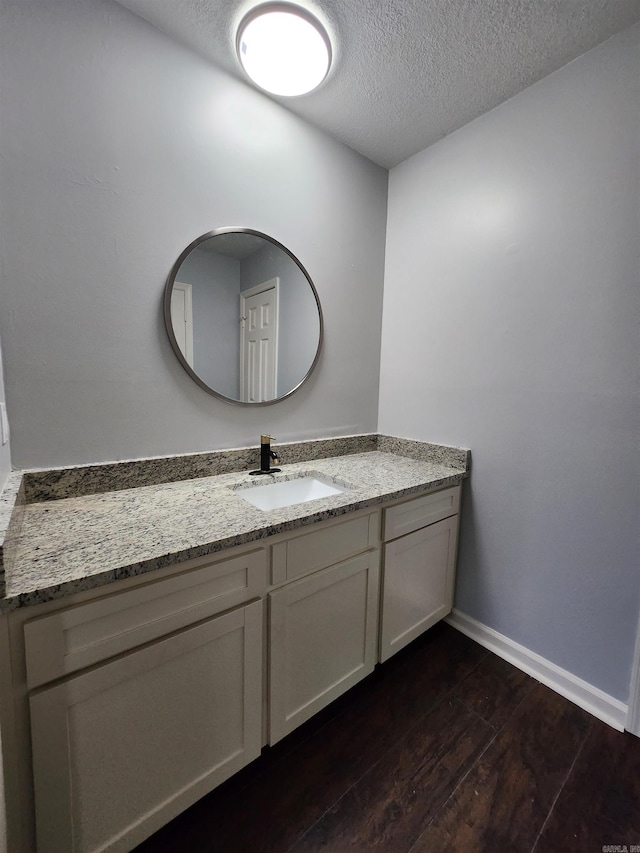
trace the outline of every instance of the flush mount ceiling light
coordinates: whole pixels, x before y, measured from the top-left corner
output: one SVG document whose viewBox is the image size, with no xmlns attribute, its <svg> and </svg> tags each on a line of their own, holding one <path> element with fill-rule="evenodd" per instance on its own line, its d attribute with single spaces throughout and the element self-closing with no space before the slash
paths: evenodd
<svg viewBox="0 0 640 853">
<path fill-rule="evenodd" d="M 267 92 L 282 96 L 293 96 L 305 94 L 319 86 L 326 76 L 331 62 L 331 45 L 327 34 L 320 22 L 306 10 L 294 5 L 279 3 L 271 3 L 254 8 L 242 21 L 238 30 L 236 46 L 239 59 L 245 71 L 255 84 Z"/>
</svg>

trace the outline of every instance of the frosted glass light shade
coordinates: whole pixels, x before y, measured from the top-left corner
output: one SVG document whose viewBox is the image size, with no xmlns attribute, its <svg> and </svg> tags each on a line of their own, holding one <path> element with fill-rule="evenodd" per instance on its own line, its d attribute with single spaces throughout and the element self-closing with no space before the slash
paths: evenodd
<svg viewBox="0 0 640 853">
<path fill-rule="evenodd" d="M 244 18 L 238 30 L 237 43 L 237 53 L 244 70 L 257 86 L 270 93 L 282 96 L 294 96 L 308 93 L 317 87 L 325 78 L 331 62 L 331 49 L 329 39 L 321 24 L 305 10 L 288 4 L 269 4 L 256 8 Z"/>
</svg>

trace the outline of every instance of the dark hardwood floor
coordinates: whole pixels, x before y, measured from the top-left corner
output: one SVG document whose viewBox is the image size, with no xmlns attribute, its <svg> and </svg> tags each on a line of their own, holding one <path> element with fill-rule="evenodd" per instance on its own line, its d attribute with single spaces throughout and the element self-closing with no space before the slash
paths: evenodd
<svg viewBox="0 0 640 853">
<path fill-rule="evenodd" d="M 369 678 L 274 747 L 265 749 L 262 756 L 137 848 L 137 853 L 304 853 L 378 850 L 393 853 L 431 853 L 435 851 L 473 851 L 477 853 L 552 853 L 556 851 L 599 852 L 607 845 L 640 849 L 640 739 L 615 731 L 445 624 L 440 624 L 382 666 Z"/>
</svg>

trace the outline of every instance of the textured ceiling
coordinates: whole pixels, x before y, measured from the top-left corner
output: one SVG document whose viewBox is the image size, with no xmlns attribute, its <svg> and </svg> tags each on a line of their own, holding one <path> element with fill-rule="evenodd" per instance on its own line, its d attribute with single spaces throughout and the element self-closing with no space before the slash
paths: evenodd
<svg viewBox="0 0 640 853">
<path fill-rule="evenodd" d="M 389 168 L 479 116 L 621 30 L 640 20 L 640 0 L 319 0 L 299 3 L 314 12 L 326 25 L 334 46 L 334 64 L 328 77 L 317 91 L 297 98 L 274 98 L 286 107 L 380 165 Z M 118 0 L 123 5 L 240 79 L 246 80 L 234 57 L 234 38 L 238 22 L 259 0 Z"/>
</svg>

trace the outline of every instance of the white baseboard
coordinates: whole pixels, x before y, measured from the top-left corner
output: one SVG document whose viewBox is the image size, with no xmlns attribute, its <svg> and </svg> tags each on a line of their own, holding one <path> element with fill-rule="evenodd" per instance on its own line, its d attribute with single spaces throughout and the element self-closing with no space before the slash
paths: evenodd
<svg viewBox="0 0 640 853">
<path fill-rule="evenodd" d="M 628 710 L 627 705 L 537 654 L 456 609 L 444 620 L 452 626 L 483 646 L 514 665 L 572 702 L 619 731 L 624 731 Z"/>
</svg>

